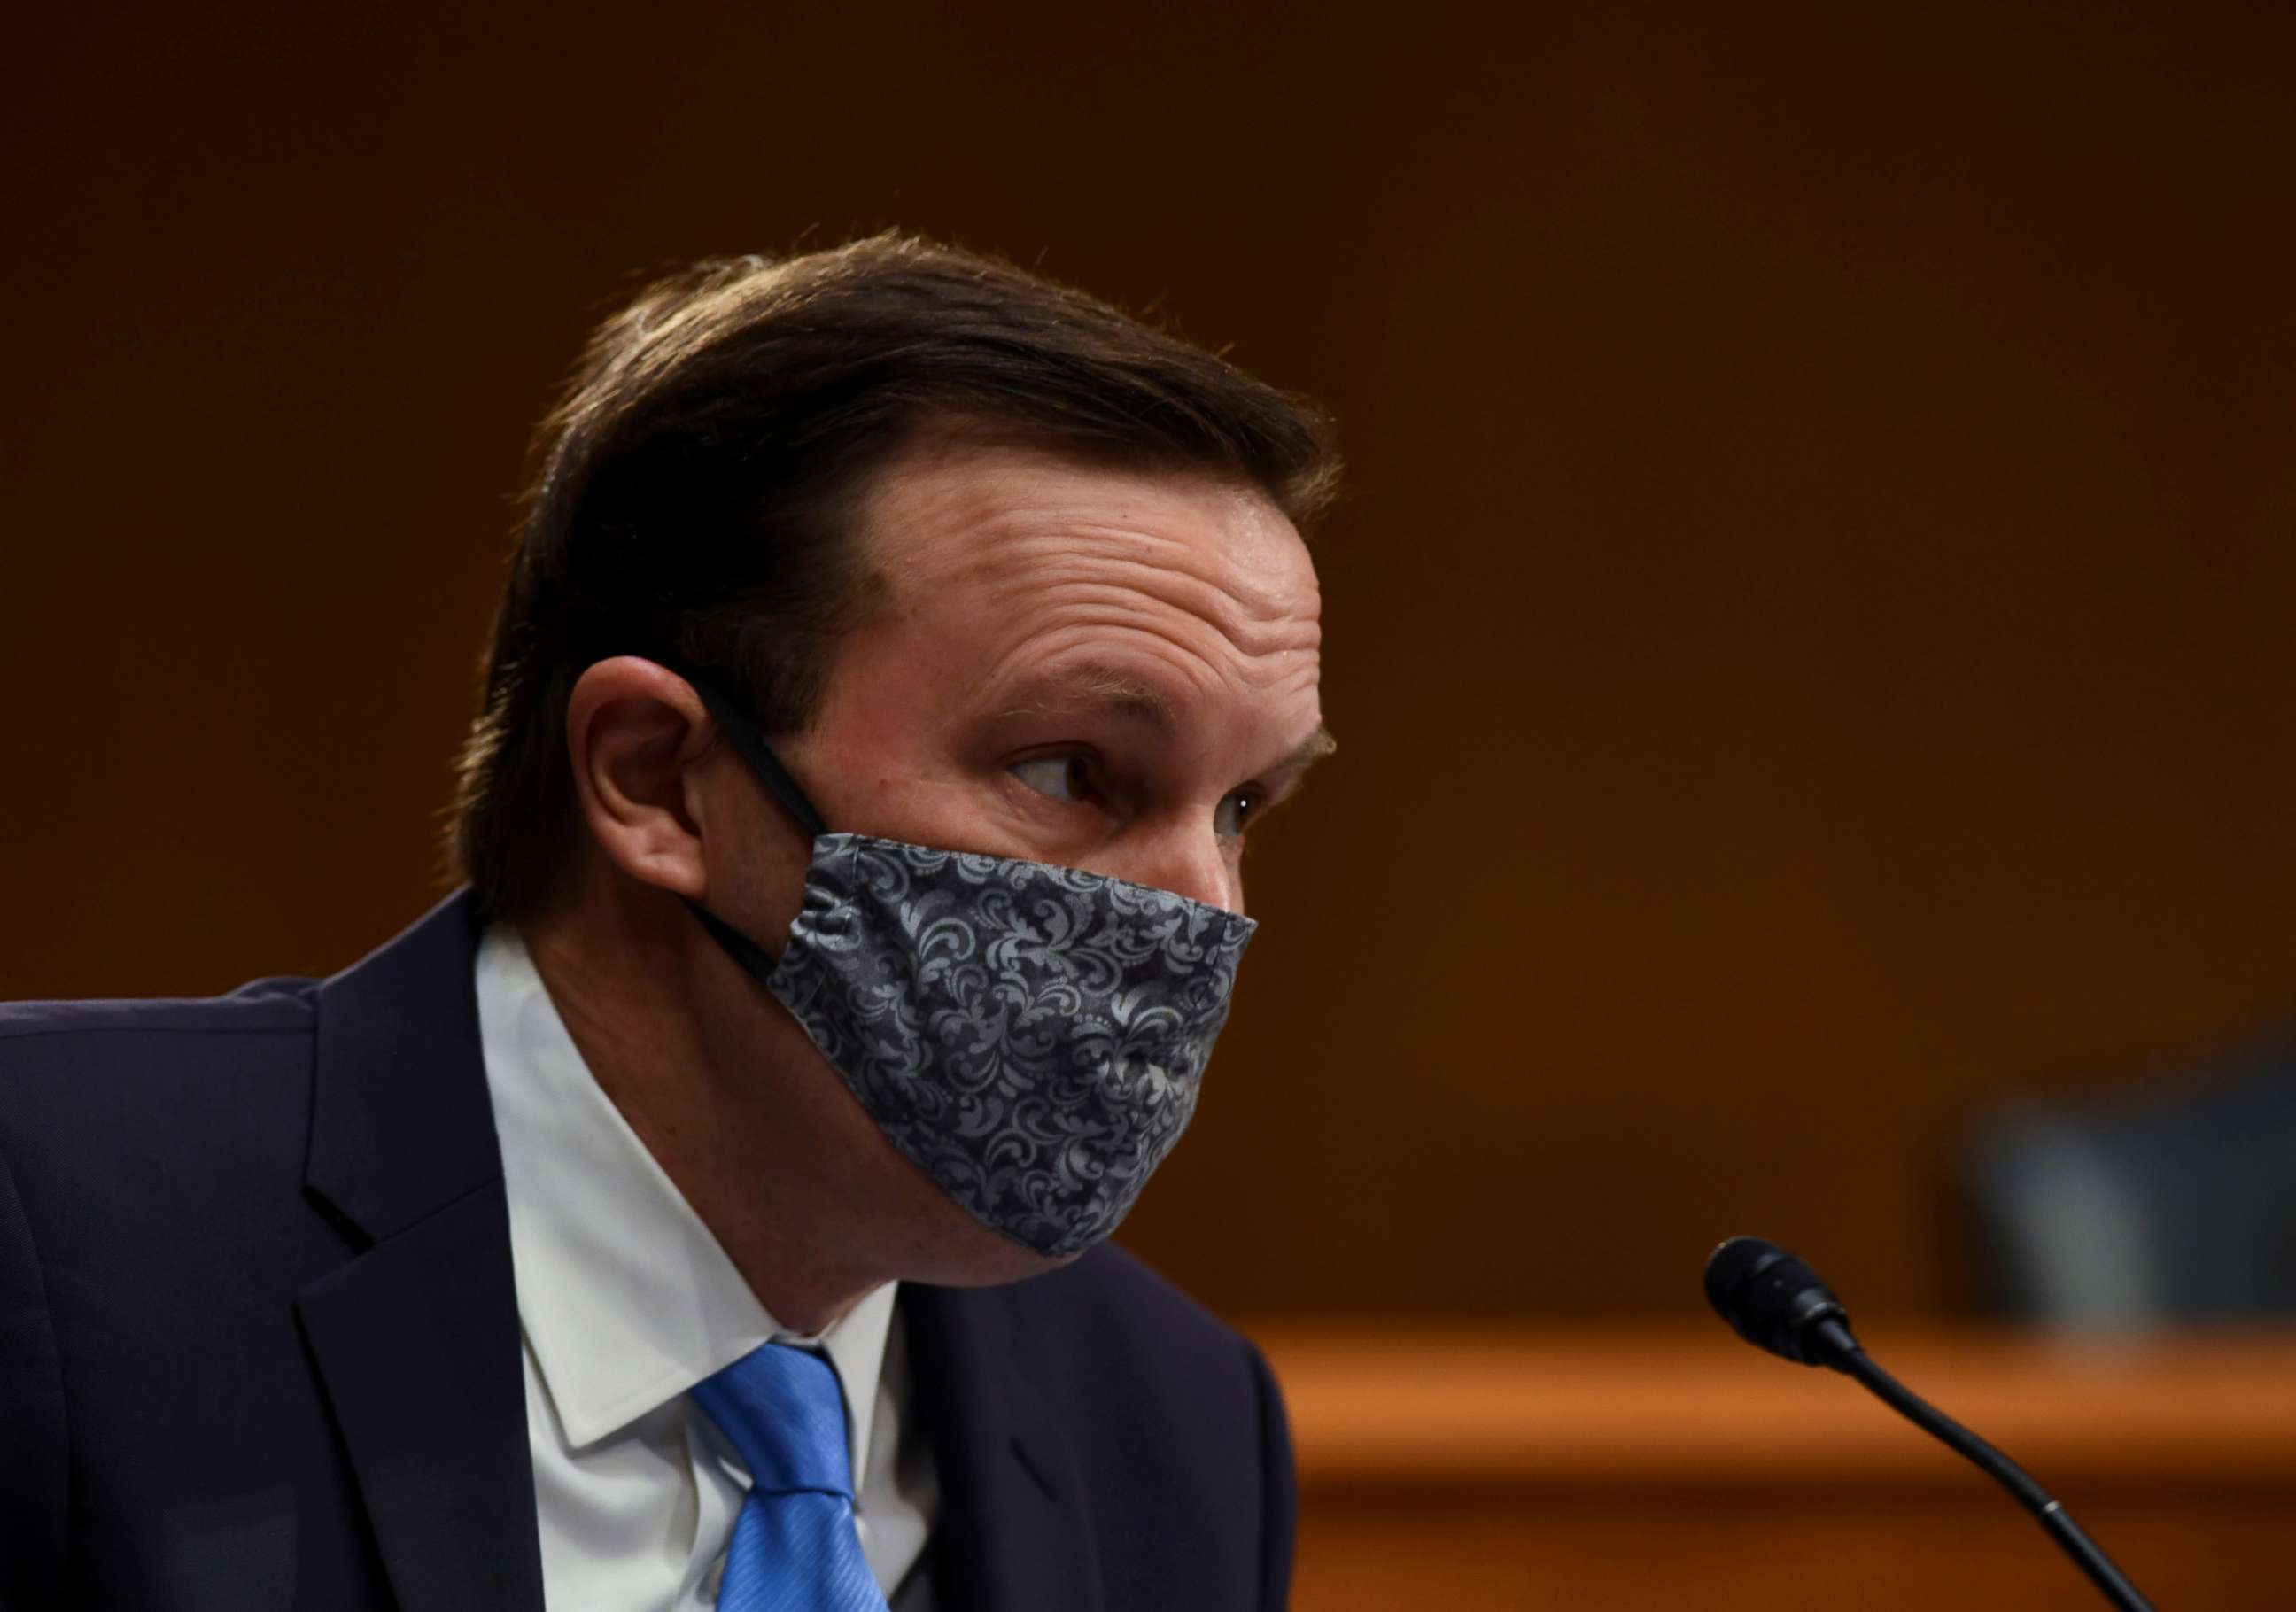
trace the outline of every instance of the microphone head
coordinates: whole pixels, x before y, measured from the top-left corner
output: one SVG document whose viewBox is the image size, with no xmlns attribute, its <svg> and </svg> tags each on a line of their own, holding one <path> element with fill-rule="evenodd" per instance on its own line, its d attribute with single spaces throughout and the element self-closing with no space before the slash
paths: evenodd
<svg viewBox="0 0 2296 1612">
<path fill-rule="evenodd" d="M 1745 1340 L 1792 1362 L 1811 1365 L 1832 1364 L 1838 1346 L 1813 1330 L 1829 1318 L 1840 1323 L 1845 1337 L 1848 1319 L 1845 1308 L 1809 1265 L 1771 1242 L 1753 1237 L 1736 1237 L 1719 1244 L 1707 1262 L 1704 1277 L 1705 1294 L 1716 1312 Z"/>
</svg>

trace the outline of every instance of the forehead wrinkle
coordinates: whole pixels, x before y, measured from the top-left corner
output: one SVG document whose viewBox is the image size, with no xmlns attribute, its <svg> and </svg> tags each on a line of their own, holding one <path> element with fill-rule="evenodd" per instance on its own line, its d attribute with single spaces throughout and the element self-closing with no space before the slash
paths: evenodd
<svg viewBox="0 0 2296 1612">
<path fill-rule="evenodd" d="M 1170 700 L 1229 701 L 1239 692 L 1261 709 L 1291 705 L 1317 682 L 1319 591 L 1303 544 L 1282 514 L 1251 492 L 1065 468 L 1030 457 L 996 454 L 882 483 L 874 511 L 890 578 L 888 630 L 935 643 L 949 673 L 979 689 L 977 710 L 1033 697 L 1029 679 L 1062 659 L 1151 679 Z"/>
<path fill-rule="evenodd" d="M 1128 682 L 1145 682 L 1168 704 L 1170 689 L 1182 690 L 1189 700 L 1217 699 L 1223 685 L 1237 682 L 1251 690 L 1256 701 L 1277 701 L 1317 683 L 1320 659 L 1316 637 L 1256 653 L 1244 651 L 1211 630 L 1175 634 L 1172 623 L 1160 613 L 1103 602 L 1096 605 L 1076 604 L 1042 613 L 1023 630 L 1000 645 L 981 681 L 990 686 L 1005 683 L 1024 686 L 1039 667 L 1067 660 L 1116 669 Z"/>
<path fill-rule="evenodd" d="M 1298 531 L 1262 489 L 1223 478 L 1172 471 L 1128 471 L 1086 464 L 1024 444 L 924 443 L 914 447 L 870 487 L 864 519 L 882 558 L 928 583 L 996 567 L 997 557 L 1019 548 L 1048 544 L 1069 550 L 1086 544 L 1121 552 L 1156 547 L 1186 559 L 1218 559 L 1234 578 L 1234 596 L 1278 612 L 1287 608 L 1287 585 L 1302 581 L 1314 592 L 1313 569 Z M 926 541 L 900 542 L 905 530 Z"/>
<path fill-rule="evenodd" d="M 964 583 L 1007 596 L 1098 574 L 1099 585 L 1126 587 L 1209 620 L 1234 640 L 1248 639 L 1254 626 L 1315 615 L 1320 602 L 1313 569 L 1295 533 L 1269 543 L 1260 533 L 1228 534 L 1226 540 L 1208 544 L 1200 535 L 1168 531 L 1151 511 L 1134 521 L 1065 508 L 1017 507 L 1008 503 L 980 509 L 972 523 L 971 537 L 917 556 L 912 580 L 928 593 Z"/>
<path fill-rule="evenodd" d="M 1256 659 L 1318 647 L 1321 635 L 1318 618 L 1283 610 L 1252 616 L 1232 609 L 1231 597 L 1213 585 L 1150 567 L 1132 565 L 1122 577 L 1085 575 L 1078 569 L 1059 568 L 1063 574 L 1018 576 L 998 580 L 989 594 L 995 603 L 1025 606 L 1049 624 L 1073 614 L 1104 615 L 1124 624 L 1170 638 L 1176 625 L 1163 612 L 1175 612 L 1189 629 L 1206 628 L 1238 657 Z"/>
<path fill-rule="evenodd" d="M 1054 556 L 1188 578 L 1220 593 L 1255 617 L 1281 615 L 1295 605 L 1284 584 L 1300 579 L 1280 575 L 1291 568 L 1274 561 L 1273 554 L 1249 552 L 1255 548 L 1298 548 L 1298 538 L 1274 546 L 1245 538 L 1207 544 L 1201 537 L 1164 531 L 1152 525 L 1133 525 L 1070 519 L 1016 536 L 1014 545 L 1054 550 Z M 1312 568 L 1305 573 L 1312 589 Z"/>
</svg>

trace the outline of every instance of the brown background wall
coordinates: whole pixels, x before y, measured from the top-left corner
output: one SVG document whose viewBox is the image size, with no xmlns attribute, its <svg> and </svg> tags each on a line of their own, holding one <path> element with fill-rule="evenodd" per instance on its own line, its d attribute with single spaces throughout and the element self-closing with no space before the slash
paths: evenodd
<svg viewBox="0 0 2296 1612">
<path fill-rule="evenodd" d="M 209 992 L 253 974 L 340 967 L 430 899 L 434 825 L 535 419 L 591 320 L 650 268 L 900 223 L 1003 251 L 1140 307 L 1341 412 L 1358 495 L 1325 536 L 1330 716 L 1344 753 L 1253 857 L 1262 934 L 1200 1125 L 1128 1234 L 1182 1281 L 1230 1311 L 1391 1314 L 1687 1313 L 1704 1248 L 1749 1228 L 1800 1245 L 1869 1309 L 1933 1309 L 1960 1296 L 1946 1151 L 1969 1106 L 2010 1089 L 2082 1087 L 2262 1019 L 2296 997 L 2291 403 L 2296 400 L 2296 18 L 2278 4 L 2021 7 L 1906 3 L 1518 14 L 732 7 L 671 24 L 671 7 L 19 8 L 4 22 L 9 380 L 0 399 L 2 995 Z"/>
</svg>

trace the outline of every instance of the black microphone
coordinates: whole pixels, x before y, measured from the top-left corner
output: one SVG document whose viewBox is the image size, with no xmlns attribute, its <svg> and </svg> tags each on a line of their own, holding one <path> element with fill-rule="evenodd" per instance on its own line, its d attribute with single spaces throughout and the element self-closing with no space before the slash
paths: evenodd
<svg viewBox="0 0 2296 1612">
<path fill-rule="evenodd" d="M 1990 1475 L 2029 1510 L 2114 1605 L 2128 1612 L 2152 1612 L 2152 1608 L 2114 1564 L 2039 1485 L 2001 1452 L 1912 1393 L 1871 1360 L 1850 1332 L 1845 1308 L 1810 1266 L 1777 1246 L 1759 1238 L 1735 1237 L 1719 1244 L 1706 1264 L 1703 1286 L 1711 1306 L 1743 1339 L 1787 1360 L 1811 1366 L 1824 1366 L 1853 1377 L 1887 1404 Z"/>
</svg>

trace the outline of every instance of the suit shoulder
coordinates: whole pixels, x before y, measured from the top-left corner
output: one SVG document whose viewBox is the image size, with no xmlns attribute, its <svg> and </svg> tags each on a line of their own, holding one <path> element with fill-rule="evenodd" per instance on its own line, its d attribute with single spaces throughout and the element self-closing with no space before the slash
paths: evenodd
<svg viewBox="0 0 2296 1612">
<path fill-rule="evenodd" d="M 198 999 L 105 999 L 0 1002 L 0 1043 L 125 1035 L 275 1035 L 308 1030 L 312 1022 L 311 992 L 316 982 L 279 979 L 258 981 L 229 995 Z M 14 1047 L 11 1052 L 29 1053 L 31 1047 Z"/>
<path fill-rule="evenodd" d="M 0 1145 L 28 1215 L 58 1248 L 78 1236 L 116 1264 L 121 1239 L 160 1248 L 178 1227 L 210 1212 L 221 1182 L 248 1191 L 298 1187 L 308 1123 L 316 1011 L 308 995 L 271 988 L 211 999 L 39 1002 L 0 1004 Z"/>
<path fill-rule="evenodd" d="M 308 1045 L 316 1016 L 309 993 L 264 981 L 264 988 L 209 999 L 53 1001 L 0 1003 L 0 1116 L 58 1124 L 70 1116 L 118 1109 L 127 1085 L 140 1093 L 131 1109 L 164 1092 L 209 1087 L 224 1073 L 286 1072 L 308 1068 Z"/>
</svg>

